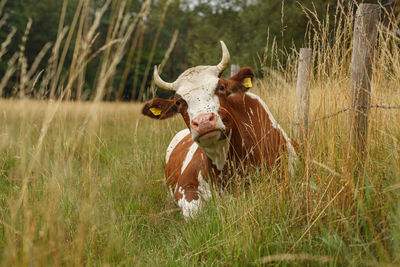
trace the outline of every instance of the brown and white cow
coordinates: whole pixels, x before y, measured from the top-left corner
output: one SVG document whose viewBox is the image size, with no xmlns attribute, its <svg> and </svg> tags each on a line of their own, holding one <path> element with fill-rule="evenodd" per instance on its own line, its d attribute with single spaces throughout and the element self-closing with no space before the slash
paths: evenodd
<svg viewBox="0 0 400 267">
<path fill-rule="evenodd" d="M 174 91 L 174 99 L 162 99 L 156 98 L 146 103 L 142 111 L 144 115 L 160 120 L 169 118 L 178 113 L 181 114 L 188 128 L 177 133 L 168 147 L 166 155 L 166 167 L 165 174 L 167 186 L 181 210 L 186 219 L 195 216 L 203 205 L 211 196 L 211 184 L 226 183 L 229 177 L 228 173 L 236 166 L 260 165 L 273 166 L 280 163 L 282 158 L 282 153 L 288 153 L 289 170 L 293 170 L 293 164 L 297 156 L 291 140 L 276 121 L 265 104 L 257 95 L 247 92 L 251 88 L 254 75 L 250 68 L 241 68 L 237 74 L 228 79 L 220 78 L 223 72 L 228 66 L 230 62 L 230 56 L 226 45 L 221 41 L 223 56 L 221 62 L 216 66 L 199 66 L 191 68 L 182 73 L 174 83 L 167 83 L 160 78 L 156 66 L 154 70 L 154 78 L 156 85 L 165 90 Z"/>
</svg>

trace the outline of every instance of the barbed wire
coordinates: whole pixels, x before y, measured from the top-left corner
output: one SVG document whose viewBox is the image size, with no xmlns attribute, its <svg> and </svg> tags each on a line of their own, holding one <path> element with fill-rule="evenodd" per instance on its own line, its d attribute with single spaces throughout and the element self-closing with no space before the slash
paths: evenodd
<svg viewBox="0 0 400 267">
<path fill-rule="evenodd" d="M 307 122 L 308 125 L 314 124 L 314 123 L 337 116 L 341 114 L 349 111 L 353 109 L 355 109 L 352 107 L 347 107 L 343 109 L 338 111 L 324 116 L 314 120 Z M 400 104 L 399 106 L 395 106 L 375 105 L 370 105 L 366 106 L 362 105 L 359 105 L 354 107 L 358 109 L 370 109 L 374 108 L 385 109 L 399 109 L 400 111 Z M 292 124 L 296 126 L 298 126 L 303 124 L 305 123 L 300 123 L 296 122 L 294 123 L 286 122 L 283 124 Z"/>
</svg>

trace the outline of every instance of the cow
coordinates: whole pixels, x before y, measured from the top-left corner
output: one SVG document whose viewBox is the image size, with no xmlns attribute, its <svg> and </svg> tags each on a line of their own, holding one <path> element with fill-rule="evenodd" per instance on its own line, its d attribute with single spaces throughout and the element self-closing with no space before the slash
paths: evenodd
<svg viewBox="0 0 400 267">
<path fill-rule="evenodd" d="M 223 71 L 230 65 L 230 55 L 225 43 L 221 40 L 222 52 L 222 60 L 217 66 L 198 66 L 187 69 L 172 83 L 164 82 L 159 75 L 157 66 L 154 67 L 154 82 L 159 88 L 173 92 L 175 96 L 171 99 L 155 98 L 145 103 L 141 113 L 151 118 L 159 120 L 167 119 L 179 113 L 188 127 L 176 134 L 167 148 L 165 175 L 167 187 L 181 210 L 185 219 L 193 218 L 198 214 L 205 202 L 212 197 L 212 189 L 215 184 L 226 184 L 232 172 L 239 171 L 238 166 L 258 166 L 262 164 L 268 167 L 272 167 L 287 162 L 289 171 L 293 172 L 293 165 L 297 158 L 294 142 L 288 136 L 274 118 L 264 101 L 258 96 L 247 91 L 252 87 L 254 74 L 250 67 L 241 68 L 236 74 L 228 79 L 221 78 Z M 282 160 L 282 154 L 287 154 L 286 161 Z"/>
</svg>

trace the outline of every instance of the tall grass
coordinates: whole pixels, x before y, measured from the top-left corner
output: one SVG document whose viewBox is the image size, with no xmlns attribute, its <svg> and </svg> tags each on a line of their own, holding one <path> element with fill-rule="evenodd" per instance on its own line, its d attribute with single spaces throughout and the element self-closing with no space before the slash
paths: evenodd
<svg viewBox="0 0 400 267">
<path fill-rule="evenodd" d="M 222 194 L 216 193 L 198 218 L 186 223 L 167 194 L 163 181 L 164 157 L 166 148 L 173 135 L 185 125 L 179 117 L 164 122 L 153 121 L 140 116 L 140 104 L 103 103 L 99 100 L 107 93 L 107 86 L 115 71 L 115 66 L 127 47 L 127 37 L 138 22 L 122 20 L 115 32 L 116 39 L 111 39 L 98 51 L 91 51 L 98 23 L 109 2 L 99 11 L 87 31 L 79 30 L 82 42 L 68 78 L 58 78 L 57 71 L 61 68 L 60 51 L 69 30 L 62 25 L 41 85 L 43 94 L 53 87 L 54 96 L 78 93 L 80 72 L 92 57 L 110 48 L 109 55 L 104 60 L 110 68 L 101 68 L 95 101 L 77 103 L 54 101 L 0 100 L 0 235 L 1 261 L 3 265 L 155 265 L 159 266 L 214 265 L 262 265 L 266 264 L 299 265 L 398 265 L 400 252 L 400 110 L 371 109 L 367 159 L 361 171 L 355 175 L 349 166 L 354 159 L 348 158 L 350 142 L 347 113 L 311 123 L 309 138 L 301 152 L 302 158 L 293 177 L 280 180 L 279 173 L 261 168 L 252 170 L 243 177 L 232 177 L 234 184 Z M 309 44 L 314 50 L 315 71 L 312 75 L 310 121 L 349 106 L 351 87 L 349 64 L 351 42 L 352 12 L 345 8 L 337 10 L 334 27 L 306 10 L 315 26 L 310 26 Z M 283 71 L 272 70 L 252 90 L 264 99 L 277 119 L 290 135 L 294 137 L 296 54 L 291 54 Z M 372 104 L 400 105 L 399 45 L 397 37 L 380 27 L 379 43 L 375 59 L 372 83 Z M 23 50 L 10 64 L 10 70 L 21 71 L 23 55 Z M 23 84 L 31 84 L 36 80 L 28 79 Z"/>
</svg>

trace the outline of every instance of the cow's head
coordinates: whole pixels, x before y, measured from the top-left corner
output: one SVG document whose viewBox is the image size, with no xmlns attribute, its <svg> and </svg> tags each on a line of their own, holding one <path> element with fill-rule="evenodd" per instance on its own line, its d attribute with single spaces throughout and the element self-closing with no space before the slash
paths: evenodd
<svg viewBox="0 0 400 267">
<path fill-rule="evenodd" d="M 182 73 L 175 82 L 171 83 L 166 82 L 161 79 L 158 73 L 157 67 L 154 68 L 154 80 L 156 85 L 162 89 L 174 92 L 174 99 L 164 99 L 156 98 L 146 103 L 142 111 L 143 114 L 152 118 L 161 120 L 169 118 L 178 113 L 182 115 L 184 120 L 190 131 L 193 139 L 207 154 L 213 161 L 220 170 L 225 162 L 232 127 L 234 123 L 228 108 L 230 95 L 236 93 L 245 93 L 251 86 L 251 82 L 254 75 L 250 68 L 243 68 L 235 75 L 229 79 L 224 79 L 220 78 L 223 72 L 228 66 L 230 62 L 230 57 L 229 52 L 225 44 L 221 41 L 222 50 L 223 54 L 221 62 L 215 66 L 197 66 L 189 69 Z"/>
</svg>

